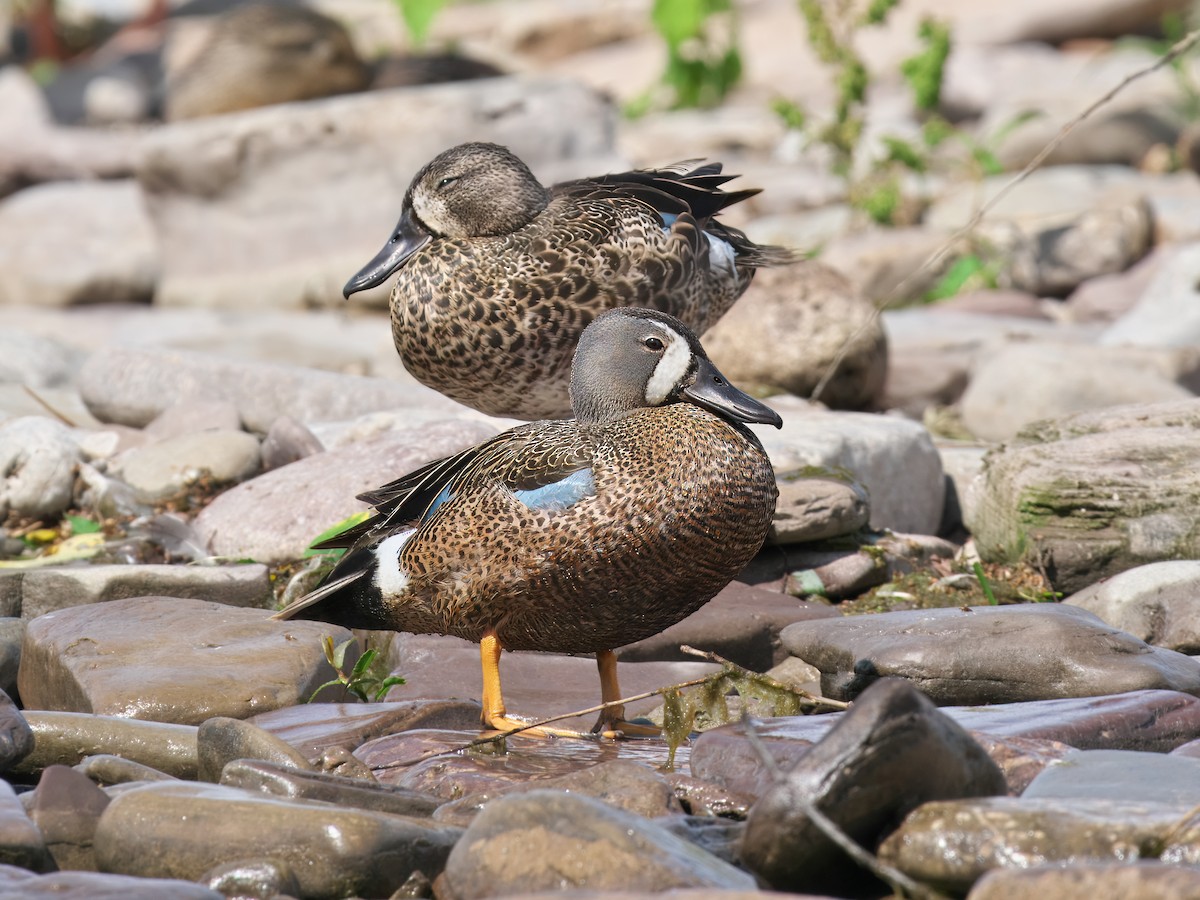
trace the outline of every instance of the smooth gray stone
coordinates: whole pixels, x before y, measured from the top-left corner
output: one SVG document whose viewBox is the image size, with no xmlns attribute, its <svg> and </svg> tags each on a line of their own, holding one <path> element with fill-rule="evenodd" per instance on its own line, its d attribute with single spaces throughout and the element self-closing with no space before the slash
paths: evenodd
<svg viewBox="0 0 1200 900">
<path fill-rule="evenodd" d="M 433 877 L 438 873 L 461 830 L 416 819 L 360 810 L 342 809 L 317 801 L 287 800 L 213 784 L 158 783 L 125 791 L 114 797 L 98 826 L 95 841 L 97 860 L 104 870 L 149 877 L 199 879 L 218 865 L 234 860 L 270 859 L 291 868 L 299 883 L 300 897 L 388 896 L 418 869 Z"/>
<path fill-rule="evenodd" d="M 48 851 L 43 835 L 27 814 L 22 803 L 8 782 L 0 781 L 0 864 L 13 865 L 36 872 L 53 871 L 55 864 Z"/>
<path fill-rule="evenodd" d="M 25 717 L 17 706 L 4 691 L 0 691 L 0 772 L 7 772 L 18 764 L 32 752 L 35 742 L 34 735 Z"/>
<path fill-rule="evenodd" d="M 535 790 L 498 798 L 478 815 L 450 854 L 444 875 L 449 890 L 460 900 L 583 888 L 596 891 L 660 891 L 675 888 L 753 890 L 754 878 L 665 829 L 637 815 L 615 809 L 597 800 L 559 791 Z"/>
<path fill-rule="evenodd" d="M 13 513 L 32 519 L 54 519 L 70 505 L 75 481 L 75 468 L 82 459 L 78 442 L 72 433 L 58 421 L 42 416 L 27 416 L 0 422 L 0 472 L 8 473 L 0 483 L 0 517 Z"/>
<path fill-rule="evenodd" d="M 1193 655 L 1200 653 L 1200 603 L 1200 560 L 1168 560 L 1130 569 L 1083 589 L 1065 600 L 1066 604 L 1089 610 L 1110 625 L 1127 632 L 1151 644 Z"/>
<path fill-rule="evenodd" d="M 304 755 L 281 739 L 250 723 L 226 717 L 215 717 L 202 722 L 198 729 L 198 765 L 197 780 L 205 782 L 217 782 L 222 780 L 222 772 L 227 764 L 235 760 L 259 760 L 271 762 L 301 770 L 311 770 L 313 766 Z"/>
<path fill-rule="evenodd" d="M 442 803 L 439 799 L 416 791 L 356 778 L 350 778 L 323 772 L 304 771 L 274 762 L 255 759 L 237 759 L 226 764 L 220 776 L 221 784 L 280 797 L 325 801 L 340 806 L 415 817 L 428 817 Z"/>
<path fill-rule="evenodd" d="M 221 863 L 197 879 L 207 886 L 218 891 L 225 897 L 240 900 L 273 900 L 277 897 L 297 896 L 301 893 L 299 881 L 289 865 L 272 860 L 253 860 Z"/>
<path fill-rule="evenodd" d="M 141 763 L 111 754 L 93 754 L 82 759 L 74 768 L 99 786 L 108 786 L 133 782 L 143 782 L 176 780 L 176 777 Z"/>
<path fill-rule="evenodd" d="M 998 868 L 985 873 L 969 892 L 968 900 L 1070 900 L 1075 897 L 1090 900 L 1193 900 L 1200 895 L 1200 871 L 1193 867 L 1147 860 L 1106 863 L 1077 863 L 1029 869 Z"/>
<path fill-rule="evenodd" d="M 21 652 L 21 646 L 24 638 L 25 624 L 22 619 L 15 617 L 0 618 L 0 689 L 11 695 L 15 692 Z M 4 587 L 0 583 L 0 595 L 4 594 Z M 18 596 L 18 609 L 20 601 Z M 18 585 L 23 583 L 18 581 Z"/>
<path fill-rule="evenodd" d="M 211 601 L 231 606 L 267 608 L 274 604 L 268 569 L 265 565 L 252 563 L 243 565 L 191 566 L 158 564 L 138 565 L 97 565 L 77 568 L 57 567 L 29 571 L 22 582 L 21 615 L 24 620 L 33 619 L 56 610 L 93 603 L 157 595 Z"/>
<path fill-rule="evenodd" d="M 35 772 L 54 764 L 75 765 L 85 757 L 100 754 L 116 755 L 180 778 L 195 779 L 197 770 L 197 730 L 195 726 L 144 721 L 122 717 L 93 715 L 81 713 L 26 710 L 25 716 L 35 737 L 34 750 L 15 768 L 17 772 Z"/>
<path fill-rule="evenodd" d="M 202 475 L 209 477 L 214 484 L 224 485 L 242 482 L 254 476 L 261 468 L 259 442 L 256 437 L 241 430 L 212 430 L 179 435 L 127 450 L 113 459 L 110 468 L 111 473 L 133 488 L 137 500 L 149 504 L 161 503 L 182 493 Z"/>
<path fill-rule="evenodd" d="M 35 791 L 30 816 L 42 833 L 49 851 L 59 869 L 84 870 L 96 870 L 93 848 L 93 838 L 100 817 L 110 802 L 110 798 L 86 776 L 72 768 L 55 764 L 44 770 Z"/>
<path fill-rule="evenodd" d="M 1078 750 L 1047 766 L 1030 784 L 1021 796 L 1027 799 L 1067 798 L 1178 804 L 1200 807 L 1200 761 L 1182 756 L 1145 752 L 1114 750 Z"/>
<path fill-rule="evenodd" d="M 184 880 L 149 879 L 121 875 L 71 871 L 37 875 L 22 868 L 0 864 L 0 895 L 15 898 L 46 898 L 50 900 L 226 900 L 226 895 L 207 887 Z"/>
</svg>

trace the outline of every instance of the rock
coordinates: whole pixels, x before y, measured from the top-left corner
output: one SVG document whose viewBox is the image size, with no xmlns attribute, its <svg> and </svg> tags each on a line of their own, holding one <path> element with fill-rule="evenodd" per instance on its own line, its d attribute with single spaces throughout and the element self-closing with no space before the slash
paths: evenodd
<svg viewBox="0 0 1200 900">
<path fill-rule="evenodd" d="M 968 895 L 970 900 L 1063 900 L 1084 896 L 1090 900 L 1186 900 L 1200 893 L 1200 873 L 1193 868 L 1144 860 L 1132 862 L 1123 860 L 1111 863 L 1074 864 L 1028 869 L 995 869 L 983 875 Z"/>
<path fill-rule="evenodd" d="M 1200 804 L 1200 761 L 1182 756 L 1143 752 L 1114 750 L 1077 750 L 1045 768 L 1030 784 L 1021 797 L 1029 799 L 1073 798 L 1167 804 L 1193 807 Z"/>
<path fill-rule="evenodd" d="M 1068 863 L 1120 862 L 1126 865 L 1143 858 L 1154 858 L 1158 847 L 1186 810 L 1182 805 L 1096 800 L 990 798 L 930 802 L 914 811 L 879 847 L 880 858 L 921 881 L 960 895 L 988 871 L 1005 867 L 1027 868 Z"/>
<path fill-rule="evenodd" d="M 1109 0 L 1101 3 L 1073 0 L 1049 6 L 1028 0 L 1006 6 L 1002 16 L 998 16 L 991 6 L 965 7 L 961 18 L 962 40 L 966 43 L 996 45 L 1015 44 L 1028 41 L 1055 44 L 1066 42 L 1076 38 L 1115 37 L 1158 27 L 1165 11 L 1182 9 L 1182 5 L 1175 0 Z"/>
<path fill-rule="evenodd" d="M 85 757 L 73 768 L 94 783 L 102 787 L 133 782 L 144 782 L 176 780 L 175 777 L 146 765 L 111 754 L 95 754 Z"/>
<path fill-rule="evenodd" d="M 1066 600 L 1067 604 L 1088 610 L 1113 627 L 1129 633 L 1151 644 L 1193 655 L 1200 654 L 1200 620 L 1195 609 L 1195 599 L 1200 592 L 1200 560 L 1175 560 L 1154 563 L 1125 571 L 1081 590 Z"/>
<path fill-rule="evenodd" d="M 988 447 L 983 442 L 954 442 L 947 440 L 940 440 L 937 445 L 947 480 L 947 497 L 945 515 L 938 531 L 940 535 L 952 535 L 959 533 L 967 516 L 972 515 L 974 511 L 968 512 L 967 505 L 975 498 L 969 487 L 982 471 Z"/>
<path fill-rule="evenodd" d="M 321 452 L 325 449 L 319 439 L 304 425 L 289 415 L 285 414 L 276 419 L 269 428 L 263 440 L 261 447 L 262 462 L 264 470 L 269 471 Z"/>
<path fill-rule="evenodd" d="M 33 710 L 26 710 L 25 717 L 36 738 L 33 750 L 18 767 L 17 772 L 36 772 L 55 764 L 74 765 L 92 754 L 112 754 L 179 778 L 195 779 L 197 768 L 196 727 L 190 726 L 132 720 L 128 718 Z"/>
<path fill-rule="evenodd" d="M 809 397 L 835 362 L 838 368 L 817 399 L 834 408 L 857 409 L 871 407 L 879 396 L 887 368 L 887 340 L 871 304 L 862 298 L 844 277 L 821 263 L 810 262 L 759 271 L 747 292 L 703 337 L 705 349 L 722 372 L 745 389 L 764 393 L 781 390 L 803 397 Z"/>
<path fill-rule="evenodd" d="M 11 785 L 5 781 L 0 781 L 0 864 L 17 866 L 37 872 L 53 871 L 55 864 L 48 851 L 42 834 L 28 816 Z"/>
<path fill-rule="evenodd" d="M 181 435 L 127 451 L 113 461 L 112 472 L 132 487 L 138 500 L 145 503 L 159 503 L 184 491 L 206 475 L 217 485 L 241 482 L 255 475 L 260 467 L 259 441 L 254 436 L 239 430 L 212 430 Z"/>
<path fill-rule="evenodd" d="M 18 682 L 21 695 L 28 708 L 116 715 L 195 725 L 217 715 L 239 718 L 304 700 L 333 675 L 321 648 L 322 635 L 331 635 L 338 644 L 351 636 L 345 629 L 321 623 L 269 621 L 266 611 L 231 607 L 204 601 L 164 597 L 141 597 L 71 608 L 50 613 L 28 623 Z"/>
<path fill-rule="evenodd" d="M 1200 350 L 1193 348 L 1178 351 L 1107 347 L 1040 341 L 1007 344 L 984 356 L 976 367 L 960 402 L 963 423 L 972 434 L 989 441 L 1002 441 L 1013 437 L 1032 422 L 1113 406 L 1187 400 L 1195 395 L 1179 382 L 1200 379 Z"/>
<path fill-rule="evenodd" d="M 1145 293 L 1163 260 L 1171 255 L 1170 248 L 1159 245 L 1126 271 L 1089 279 L 1081 284 L 1066 298 L 1061 307 L 1063 317 L 1069 322 L 1108 324 L 1117 320 L 1129 311 Z"/>
<path fill-rule="evenodd" d="M 7 772 L 24 759 L 33 751 L 35 741 L 34 735 L 26 719 L 6 692 L 0 690 L 0 772 Z"/>
<path fill-rule="evenodd" d="M 800 597 L 819 597 L 831 600 L 842 600 L 858 596 L 871 588 L 920 568 L 926 568 L 933 560 L 953 558 L 958 550 L 956 545 L 936 537 L 885 532 L 881 534 L 865 533 L 844 539 L 794 550 L 787 555 L 788 574 L 783 587 L 788 593 Z"/>
<path fill-rule="evenodd" d="M 481 423 L 464 420 L 433 422 L 407 431 L 381 435 L 377 439 L 311 456 L 251 480 L 221 494 L 194 519 L 194 527 L 213 554 L 273 564 L 299 559 L 320 533 L 366 507 L 355 496 L 388 482 L 433 459 L 452 454 L 494 434 L 494 430 Z"/>
<path fill-rule="evenodd" d="M 151 225 L 143 208 L 140 187 L 133 181 L 78 182 L 52 183 L 28 188 L 0 203 L 0 305 L 68 306 L 83 303 L 148 302 L 154 292 L 158 268 L 158 257 Z"/>
<path fill-rule="evenodd" d="M 1130 310 L 1110 325 L 1100 337 L 1101 346 L 1118 347 L 1124 345 L 1169 347 L 1193 347 L 1200 342 L 1200 316 L 1196 282 L 1200 279 L 1200 241 L 1181 245 L 1175 252 L 1164 254 L 1149 282 Z"/>
<path fill-rule="evenodd" d="M 765 590 L 734 581 L 695 613 L 658 634 L 618 649 L 619 660 L 630 662 L 667 661 L 694 661 L 696 657 L 683 653 L 679 648 L 684 645 L 712 652 L 754 671 L 764 671 L 789 657 L 779 641 L 780 631 L 790 623 L 810 618 L 823 618 L 840 614 L 826 605 L 804 603 L 779 592 Z"/>
<path fill-rule="evenodd" d="M 353 751 L 369 740 L 390 734 L 417 729 L 441 728 L 470 730 L 478 727 L 480 720 L 480 705 L 474 702 L 446 700 L 390 700 L 385 703 L 328 703 L 316 702 L 269 711 L 252 717 L 249 721 L 280 738 L 297 749 L 310 761 L 317 761 L 333 750 Z"/>
<path fill-rule="evenodd" d="M 800 622 L 785 627 L 781 638 L 789 652 L 822 670 L 822 695 L 850 701 L 877 679 L 892 676 L 907 678 L 939 705 L 1001 703 L 1107 694 L 1138 689 L 1165 688 L 1200 695 L 1200 662 L 1175 652 L 1152 647 L 1105 624 L 1084 610 L 1055 603 L 918 610 Z"/>
<path fill-rule="evenodd" d="M 869 523 L 870 511 L 865 487 L 854 482 L 821 475 L 808 475 L 801 473 L 783 473 L 778 479 L 780 492 L 772 525 L 772 538 L 778 543 L 785 544 L 817 541 L 851 534 L 865 527 Z"/>
<path fill-rule="evenodd" d="M 59 900 L 225 900 L 225 895 L 201 885 L 184 880 L 151 879 L 99 873 L 70 871 L 39 875 L 14 866 L 0 865 L 0 890 L 25 898 L 55 898 Z"/>
<path fill-rule="evenodd" d="M 304 755 L 277 737 L 250 723 L 218 715 L 205 721 L 199 727 L 197 738 L 198 744 L 198 780 L 215 783 L 222 780 L 222 773 L 226 765 L 236 760 L 265 761 L 303 771 L 313 768 Z"/>
<path fill-rule="evenodd" d="M 752 877 L 639 816 L 613 808 L 597 800 L 558 791 L 535 790 L 501 798 L 489 804 L 477 817 L 450 854 L 444 875 L 448 889 L 461 900 L 583 888 L 590 890 L 655 892 L 677 888 L 705 888 L 709 890 L 750 890 L 755 885 Z"/>
<path fill-rule="evenodd" d="M 146 877 L 200 878 L 216 866 L 234 860 L 269 860 L 288 866 L 298 879 L 300 896 L 338 897 L 351 895 L 388 896 L 418 869 L 431 876 L 439 872 L 459 832 L 454 828 L 433 826 L 414 819 L 361 810 L 341 809 L 325 803 L 274 798 L 219 785 L 158 783 L 123 792 L 114 798 L 101 818 L 95 837 L 96 858 L 103 870 Z"/>
<path fill-rule="evenodd" d="M 1148 205 L 1136 186 L 1135 175 L 1123 167 L 1056 166 L 1037 171 L 1006 195 L 977 229 L 977 234 L 1003 262 L 1001 280 L 1005 285 L 1040 295 L 1064 295 L 1089 278 L 1122 271 L 1146 254 L 1151 238 L 1151 223 Z M 956 231 L 966 222 L 980 203 L 990 201 L 1011 179 L 1003 174 L 985 179 L 982 185 L 964 184 L 934 203 L 925 217 L 926 227 Z"/>
<path fill-rule="evenodd" d="M 13 617 L 0 618 L 0 690 L 10 694 L 15 693 L 17 675 L 19 668 L 21 646 L 24 636 L 25 624 L 21 619 Z M 20 596 L 18 592 L 15 611 L 20 612 Z M 0 598 L 5 594 L 4 584 L 0 581 Z M 21 583 L 19 578 L 15 583 L 19 592 Z M 7 601 L 0 600 L 0 604 L 8 605 Z"/>
<path fill-rule="evenodd" d="M 161 441 L 209 431 L 237 431 L 241 429 L 241 420 L 236 406 L 228 400 L 199 399 L 174 404 L 166 407 L 153 419 L 145 425 L 144 433 L 157 441 Z"/>
<path fill-rule="evenodd" d="M 12 514 L 32 519 L 53 520 L 71 504 L 76 465 L 80 462 L 80 452 L 77 441 L 66 427 L 53 419 L 31 416 L 0 422 L 0 473 L 4 473 L 0 485 L 0 516 Z"/>
<path fill-rule="evenodd" d="M 953 257 L 947 257 L 938 265 L 924 272 L 919 271 L 930 256 L 942 248 L 950 233 L 927 228 L 888 228 L 876 227 L 831 240 L 822 251 L 821 260 L 845 276 L 867 302 L 867 310 L 919 300 L 932 289 L 953 261 Z"/>
<path fill-rule="evenodd" d="M 32 388 L 59 387 L 71 380 L 78 366 L 77 354 L 64 343 L 16 328 L 7 328 L 0 336 L 0 383 L 11 383 L 22 384 Z"/>
<path fill-rule="evenodd" d="M 201 876 L 199 880 L 225 897 L 272 899 L 281 896 L 295 896 L 301 893 L 300 884 L 290 865 L 270 860 L 250 860 L 221 863 Z"/>
<path fill-rule="evenodd" d="M 495 141 L 509 146 L 542 176 L 590 175 L 610 164 L 613 112 L 602 98 L 573 80 L 500 78 L 412 90 L 388 90 L 254 110 L 231 116 L 175 124 L 149 134 L 139 175 L 162 245 L 163 275 L 157 301 L 168 306 L 216 306 L 228 308 L 290 308 L 339 303 L 341 283 L 386 240 L 398 216 L 404 187 L 420 167 L 447 147 L 468 139 Z"/>
<path fill-rule="evenodd" d="M 274 604 L 267 566 L 259 564 L 208 566 L 148 565 L 94 565 L 81 568 L 49 567 L 25 573 L 21 586 L 21 613 L 23 620 L 33 619 L 57 610 L 81 605 L 155 595 L 211 601 L 231 606 L 265 608 Z"/>
<path fill-rule="evenodd" d="M 442 414 L 461 411 L 461 406 L 420 385 L 316 371 L 299 367 L 237 361 L 203 354 L 110 346 L 91 355 L 79 375 L 83 399 L 100 420 L 139 427 L 146 425 L 173 403 L 223 401 L 234 403 L 246 429 L 264 434 L 280 415 L 288 414 L 303 422 L 345 419 L 376 410 L 399 409 L 410 411 L 435 410 Z M 173 385 L 169 394 L 161 389 L 165 378 Z"/>
<path fill-rule="evenodd" d="M 973 511 L 966 521 L 981 556 L 988 561 L 1027 560 L 1047 573 L 1055 590 L 1070 593 L 1130 568 L 1159 560 L 1200 557 L 1194 514 L 1200 494 L 1197 430 L 1200 425 L 1200 398 L 1169 403 L 1126 406 L 1079 414 L 1033 425 L 986 458 L 982 477 L 973 484 L 974 499 L 965 506 Z"/>
<path fill-rule="evenodd" d="M 890 826 L 923 803 L 935 800 L 1004 794 L 1004 775 L 964 730 L 906 682 L 884 679 L 865 691 L 834 729 L 807 752 L 781 782 L 763 795 L 750 812 L 742 845 L 743 862 L 776 890 L 823 890 L 841 894 L 854 879 L 851 863 L 811 820 L 802 802 L 830 817 L 853 841 L 871 850 L 887 833 Z"/>
<path fill-rule="evenodd" d="M 783 474 L 796 469 L 844 470 L 867 490 L 871 513 L 870 527 L 924 535 L 935 531 L 941 519 L 945 488 L 939 457 L 927 431 L 920 424 L 894 417 L 883 417 L 864 413 L 820 411 L 792 398 L 776 397 L 769 401 L 784 419 L 783 430 L 762 429 L 757 432 L 777 473 Z"/>
<path fill-rule="evenodd" d="M 1053 317 L 1047 313 L 1047 301 L 1028 292 L 1010 289 L 987 288 L 965 291 L 937 302 L 936 309 L 940 312 L 964 313 L 1012 318 L 1031 318 L 1037 320 L 1051 321 Z"/>
<path fill-rule="evenodd" d="M 96 871 L 92 844 L 96 827 L 101 815 L 110 802 L 109 797 L 84 775 L 66 766 L 54 765 L 44 770 L 36 788 L 30 816 L 44 837 L 48 850 L 58 868 Z"/>
<path fill-rule="evenodd" d="M 429 817 L 442 802 L 438 799 L 422 793 L 362 779 L 352 778 L 321 772 L 312 772 L 258 759 L 228 761 L 220 775 L 221 784 L 280 797 L 323 801 L 341 806 L 407 816 Z"/>
</svg>

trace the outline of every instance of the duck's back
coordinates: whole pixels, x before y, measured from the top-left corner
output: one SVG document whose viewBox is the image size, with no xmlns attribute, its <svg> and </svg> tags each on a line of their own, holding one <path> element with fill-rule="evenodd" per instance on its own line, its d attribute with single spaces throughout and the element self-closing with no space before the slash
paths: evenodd
<svg viewBox="0 0 1200 900">
<path fill-rule="evenodd" d="M 753 435 L 687 403 L 641 410 L 618 421 L 590 429 L 571 423 L 538 423 L 532 430 L 551 424 L 558 430 L 549 441 L 535 439 L 509 461 L 510 472 L 481 458 L 471 478 L 454 486 L 455 495 L 405 542 L 399 558 L 407 577 L 406 591 L 391 604 L 392 628 L 455 634 L 474 641 L 492 627 L 505 648 L 587 652 L 617 647 L 659 632 L 700 607 L 735 576 L 760 548 L 769 528 L 776 490 L 772 469 Z M 571 502 L 562 506 L 562 491 L 552 498 L 545 488 L 515 489 L 505 485 L 531 478 L 530 456 L 558 456 L 560 470 L 579 465 L 571 460 L 591 459 L 570 480 Z"/>
</svg>

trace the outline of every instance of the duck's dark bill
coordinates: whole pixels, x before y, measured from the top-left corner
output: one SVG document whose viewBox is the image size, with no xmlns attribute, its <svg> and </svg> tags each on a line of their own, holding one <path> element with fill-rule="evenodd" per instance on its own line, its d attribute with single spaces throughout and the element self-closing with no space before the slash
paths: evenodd
<svg viewBox="0 0 1200 900">
<path fill-rule="evenodd" d="M 376 256 L 347 282 L 343 289 L 344 297 L 349 298 L 353 293 L 378 286 L 406 262 L 408 258 L 431 240 L 431 235 L 421 224 L 410 207 L 406 206 L 392 237 Z"/>
<path fill-rule="evenodd" d="M 701 407 L 727 419 L 748 423 L 770 424 L 778 428 L 782 427 L 782 419 L 774 410 L 732 385 L 709 360 L 701 358 L 699 362 L 695 383 L 681 391 L 687 398 Z"/>
</svg>

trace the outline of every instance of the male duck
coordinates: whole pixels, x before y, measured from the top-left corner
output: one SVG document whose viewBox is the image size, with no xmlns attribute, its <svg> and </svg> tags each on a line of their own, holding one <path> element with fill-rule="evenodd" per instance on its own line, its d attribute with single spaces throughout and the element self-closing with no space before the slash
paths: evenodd
<svg viewBox="0 0 1200 900">
<path fill-rule="evenodd" d="M 320 546 L 349 548 L 319 588 L 279 613 L 362 628 L 456 635 L 482 644 L 484 726 L 504 731 L 522 724 L 506 715 L 497 666 L 503 648 L 597 654 L 604 703 L 620 699 L 613 649 L 662 631 L 705 604 L 753 558 L 768 533 L 778 492 L 771 464 L 746 423 L 782 424 L 777 413 L 729 384 L 709 360 L 693 332 L 676 319 L 652 309 L 622 308 L 603 313 L 584 331 L 576 351 L 570 387 L 576 419 L 524 424 L 459 454 L 429 464 L 360 498 L 376 507 L 375 516 Z M 601 715 L 596 730 L 619 729 L 624 710 L 614 706 Z"/>
<path fill-rule="evenodd" d="M 756 268 L 793 261 L 791 252 L 753 243 L 741 232 L 714 219 L 719 211 L 758 193 L 757 189 L 726 192 L 719 187 L 735 176 L 721 175 L 721 164 L 682 163 L 663 169 L 626 172 L 543 187 L 522 161 L 502 145 L 469 142 L 443 152 L 418 173 L 406 193 L 399 222 L 387 245 L 344 286 L 345 296 L 378 285 L 400 270 L 391 295 L 392 337 L 406 367 L 418 380 L 465 404 L 490 414 L 533 419 L 570 416 L 568 390 L 572 354 L 582 331 L 600 312 L 615 307 L 644 305 L 674 315 L 700 334 L 717 321 L 747 287 Z"/>
</svg>

